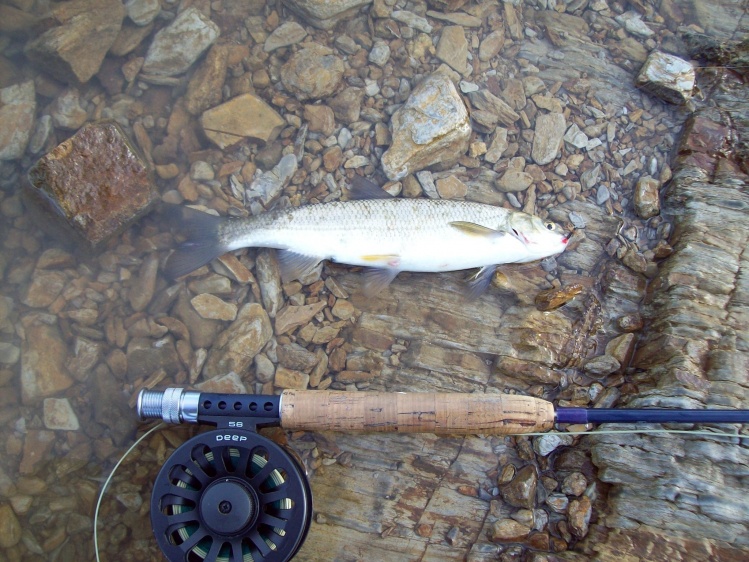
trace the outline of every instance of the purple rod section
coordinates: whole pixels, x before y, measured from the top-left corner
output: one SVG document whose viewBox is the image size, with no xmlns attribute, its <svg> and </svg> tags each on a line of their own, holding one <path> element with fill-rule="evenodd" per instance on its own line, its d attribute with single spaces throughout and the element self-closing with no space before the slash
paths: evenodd
<svg viewBox="0 0 749 562">
<path fill-rule="evenodd" d="M 557 407 L 556 412 L 556 422 L 572 424 L 601 423 L 631 423 L 636 422 L 659 423 L 749 423 L 749 410 L 719 410 L 715 409 L 695 410 L 661 409 L 606 409 L 563 407 Z"/>
</svg>

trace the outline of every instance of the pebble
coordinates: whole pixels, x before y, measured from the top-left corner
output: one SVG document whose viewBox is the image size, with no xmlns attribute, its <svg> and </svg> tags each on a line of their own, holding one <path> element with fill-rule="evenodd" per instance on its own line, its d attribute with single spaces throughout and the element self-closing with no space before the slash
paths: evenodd
<svg viewBox="0 0 749 562">
<path fill-rule="evenodd" d="M 309 376 L 308 374 L 278 366 L 274 378 L 274 386 L 278 388 L 289 389 L 296 389 L 303 390 L 307 389 L 309 382 Z"/>
<path fill-rule="evenodd" d="M 527 465 L 518 471 L 512 480 L 508 483 L 500 486 L 500 493 L 505 502 L 515 507 L 532 508 L 535 502 L 536 492 L 538 477 L 535 467 L 531 465 Z"/>
<path fill-rule="evenodd" d="M 317 303 L 301 306 L 286 306 L 276 315 L 275 322 L 275 331 L 276 335 L 282 335 L 308 323 L 316 315 L 325 308 L 326 303 L 321 301 Z"/>
<path fill-rule="evenodd" d="M 581 538 L 587 535 L 589 523 L 592 513 L 592 505 L 590 499 L 583 495 L 582 497 L 571 501 L 568 508 L 568 517 L 570 529 L 577 537 Z"/>
<path fill-rule="evenodd" d="M 548 434 L 534 438 L 533 441 L 533 449 L 539 456 L 546 457 L 559 448 L 559 447 L 572 445 L 573 441 L 573 436 L 560 433 L 548 433 Z"/>
<path fill-rule="evenodd" d="M 600 356 L 594 357 L 586 361 L 583 367 L 588 374 L 598 377 L 604 377 L 617 371 L 621 368 L 621 364 L 612 356 L 604 354 Z"/>
<path fill-rule="evenodd" d="M 389 59 L 391 54 L 389 45 L 385 41 L 377 40 L 371 50 L 368 58 L 369 62 L 381 67 L 385 66 Z"/>
<path fill-rule="evenodd" d="M 36 110 L 36 99 L 34 81 L 27 81 L 0 89 L 0 131 L 5 131 L 0 136 L 0 160 L 11 160 L 20 158 L 24 153 L 29 142 L 34 125 L 34 117 Z"/>
<path fill-rule="evenodd" d="M 247 93 L 236 97 L 203 113 L 200 118 L 200 123 L 206 137 L 222 149 L 235 144 L 245 139 L 259 140 L 266 144 L 274 141 L 280 133 L 286 122 L 278 113 L 261 98 L 251 93 Z"/>
<path fill-rule="evenodd" d="M 305 29 L 299 24 L 295 22 L 285 22 L 278 27 L 269 35 L 264 44 L 264 52 L 271 52 L 277 49 L 287 47 L 299 43 L 306 37 L 307 33 Z"/>
<path fill-rule="evenodd" d="M 463 26 L 447 26 L 443 28 L 436 50 L 436 56 L 447 64 L 460 74 L 466 74 L 468 69 L 467 61 L 468 53 L 468 44 L 465 36 L 465 32 Z"/>
<path fill-rule="evenodd" d="M 0 505 L 0 547 L 7 549 L 12 548 L 20 542 L 22 537 L 22 527 L 13 509 L 10 504 L 4 503 Z"/>
<path fill-rule="evenodd" d="M 581 496 L 586 490 L 588 483 L 586 478 L 581 472 L 573 472 L 564 479 L 562 483 L 562 493 L 573 496 Z"/>
<path fill-rule="evenodd" d="M 526 172 L 515 170 L 509 170 L 499 178 L 496 183 L 498 190 L 505 193 L 525 191 L 529 186 L 533 184 L 533 176 Z"/>
<path fill-rule="evenodd" d="M 522 542 L 530 533 L 532 529 L 528 526 L 511 519 L 503 519 L 493 523 L 488 532 L 489 539 L 493 542 L 498 543 L 509 543 Z"/>
<path fill-rule="evenodd" d="M 461 199 L 465 197 L 468 191 L 468 186 L 453 175 L 447 176 L 449 177 L 439 179 L 435 182 L 436 190 L 440 198 L 445 199 Z"/>
<path fill-rule="evenodd" d="M 659 196 L 660 182 L 656 179 L 649 176 L 643 176 L 638 180 L 635 188 L 634 203 L 637 214 L 643 219 L 647 219 L 660 214 L 660 200 Z"/>
<path fill-rule="evenodd" d="M 202 318 L 215 320 L 228 321 L 232 321 L 236 319 L 237 315 L 237 306 L 232 303 L 228 303 L 216 296 L 208 293 L 204 293 L 193 297 L 190 302 L 197 312 Z"/>
<path fill-rule="evenodd" d="M 43 419 L 45 427 L 52 430 L 61 430 L 76 431 L 80 429 L 79 421 L 67 398 L 45 398 L 43 406 Z"/>
<path fill-rule="evenodd" d="M 287 90 L 301 100 L 325 98 L 336 91 L 343 77 L 344 71 L 343 61 L 330 49 L 318 44 L 311 44 L 292 55 L 282 68 L 281 76 L 283 83 Z"/>
</svg>

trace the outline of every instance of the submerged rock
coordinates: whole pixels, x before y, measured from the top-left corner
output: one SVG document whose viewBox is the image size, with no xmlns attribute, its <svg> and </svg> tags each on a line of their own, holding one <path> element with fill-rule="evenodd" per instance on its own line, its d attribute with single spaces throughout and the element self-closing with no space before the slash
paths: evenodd
<svg viewBox="0 0 749 562">
<path fill-rule="evenodd" d="M 38 161 L 29 172 L 29 183 L 23 193 L 41 209 L 55 218 L 55 223 L 95 248 L 130 225 L 150 210 L 158 195 L 148 168 L 119 126 L 112 121 L 87 125 Z"/>
<path fill-rule="evenodd" d="M 283 66 L 281 72 L 281 79 L 287 90 L 301 100 L 324 98 L 335 93 L 342 80 L 344 72 L 344 66 L 343 62 L 332 49 L 318 44 L 313 44 L 294 54 Z"/>
<path fill-rule="evenodd" d="M 28 43 L 24 50 L 27 57 L 51 75 L 65 82 L 85 83 L 98 72 L 105 56 L 117 37 L 125 15 L 125 8 L 120 0 L 72 0 L 68 2 L 55 3 L 50 18 L 56 25 Z"/>
<path fill-rule="evenodd" d="M 248 93 L 236 97 L 203 113 L 200 119 L 201 125 L 206 136 L 215 144 L 222 149 L 237 143 L 246 138 L 257 140 L 267 143 L 273 142 L 277 138 L 285 124 L 284 119 L 271 107 L 260 98 L 252 94 Z"/>
<path fill-rule="evenodd" d="M 454 162 L 467 150 L 470 138 L 471 130 L 467 109 L 451 80 L 442 74 L 434 74 L 423 81 L 415 88 L 404 105 L 391 118 L 392 145 L 382 156 L 382 168 L 390 180 L 397 180 L 438 162 L 444 165 Z"/>
<path fill-rule="evenodd" d="M 0 160 L 11 160 L 21 158 L 24 153 L 29 142 L 34 125 L 34 120 L 36 108 L 36 101 L 34 81 L 27 81 L 0 89 Z"/>
<path fill-rule="evenodd" d="M 535 163 L 541 165 L 547 164 L 553 161 L 556 157 L 564 137 L 566 126 L 566 121 L 564 115 L 560 113 L 551 113 L 547 114 L 537 115 L 534 133 L 534 137 L 531 155 Z"/>
<path fill-rule="evenodd" d="M 695 71 L 690 63 L 676 56 L 656 51 L 649 55 L 636 80 L 636 85 L 665 101 L 675 104 L 683 104 L 691 98 L 695 83 Z"/>
<path fill-rule="evenodd" d="M 372 0 L 285 0 L 284 5 L 297 14 L 307 22 L 315 27 L 326 30 L 332 29 L 339 21 L 352 17 L 358 12 L 360 8 L 368 4 L 372 3 Z"/>
<path fill-rule="evenodd" d="M 142 70 L 144 73 L 160 76 L 172 76 L 183 73 L 197 60 L 199 56 L 217 40 L 220 34 L 220 28 L 196 8 L 190 7 L 179 14 L 170 25 L 162 29 L 155 35 L 146 55 Z"/>
</svg>

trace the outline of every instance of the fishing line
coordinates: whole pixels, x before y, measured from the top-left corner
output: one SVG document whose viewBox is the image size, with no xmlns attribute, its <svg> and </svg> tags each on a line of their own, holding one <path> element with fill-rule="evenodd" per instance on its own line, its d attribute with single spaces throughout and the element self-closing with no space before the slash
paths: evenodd
<svg viewBox="0 0 749 562">
<path fill-rule="evenodd" d="M 98 517 L 102 500 L 105 493 L 118 468 L 130 453 L 144 440 L 150 435 L 158 430 L 167 427 L 167 424 L 162 422 L 153 427 L 136 440 L 119 459 L 112 469 L 109 475 L 103 485 L 96 504 L 94 518 L 94 544 L 96 561 L 100 562 L 100 557 L 98 543 Z"/>
</svg>

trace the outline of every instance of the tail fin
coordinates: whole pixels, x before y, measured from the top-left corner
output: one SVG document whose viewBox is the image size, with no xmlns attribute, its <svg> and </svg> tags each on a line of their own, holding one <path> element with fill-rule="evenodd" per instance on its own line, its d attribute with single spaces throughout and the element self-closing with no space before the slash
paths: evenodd
<svg viewBox="0 0 749 562">
<path fill-rule="evenodd" d="M 221 225 L 228 219 L 201 212 L 187 207 L 182 207 L 178 210 L 172 210 L 169 214 L 174 216 L 178 221 L 178 228 L 187 235 L 187 239 L 171 254 L 166 263 L 164 270 L 165 275 L 171 279 L 178 278 L 195 270 L 230 250 L 225 240 L 222 240 L 221 231 Z"/>
</svg>

